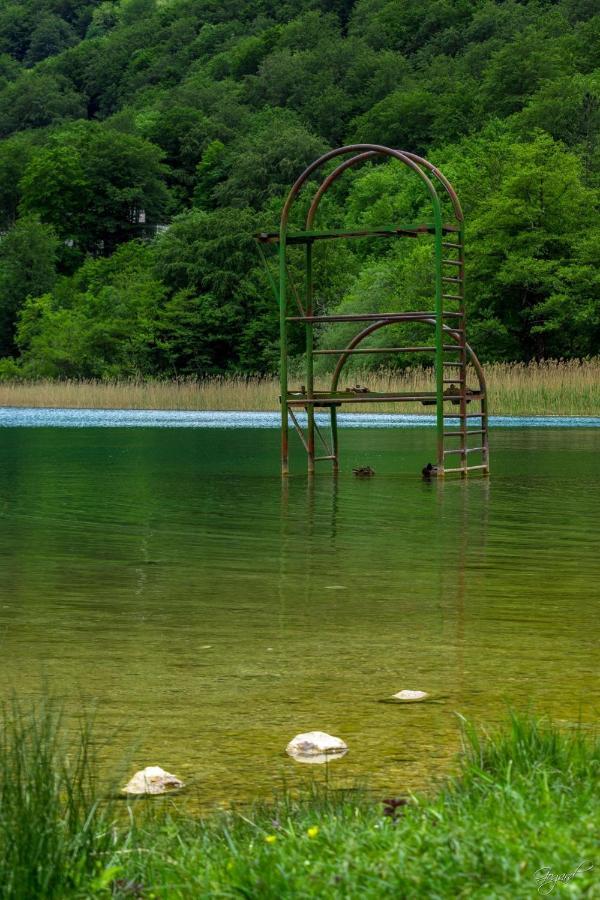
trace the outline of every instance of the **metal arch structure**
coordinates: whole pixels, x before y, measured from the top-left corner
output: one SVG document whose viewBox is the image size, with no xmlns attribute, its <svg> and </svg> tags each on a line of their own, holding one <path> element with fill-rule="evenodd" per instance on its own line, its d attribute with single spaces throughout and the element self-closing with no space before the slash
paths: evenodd
<svg viewBox="0 0 600 900">
<path fill-rule="evenodd" d="M 486 384 L 482 367 L 466 339 L 464 279 L 464 216 L 456 193 L 444 174 L 427 160 L 413 153 L 373 144 L 353 144 L 329 151 L 309 165 L 294 183 L 284 203 L 278 232 L 261 232 L 256 237 L 266 265 L 263 245 L 274 244 L 278 246 L 278 283 L 269 275 L 280 311 L 281 467 L 283 476 L 289 473 L 289 426 L 295 427 L 307 454 L 309 475 L 314 473 L 317 462 L 329 460 L 335 473 L 339 467 L 337 409 L 345 403 L 414 402 L 436 406 L 437 454 L 437 475 L 457 473 L 464 477 L 473 472 L 489 475 L 488 413 Z M 388 238 L 419 237 L 433 235 L 434 309 L 425 311 L 320 315 L 314 312 L 313 247 L 316 241 L 370 237 Z M 382 156 L 397 160 L 411 170 L 421 181 L 430 197 L 432 218 L 425 223 L 386 225 L 366 229 L 314 230 L 314 222 L 321 200 L 334 182 L 351 167 Z M 339 390 L 339 377 L 346 362 L 353 353 L 417 353 L 434 352 L 435 390 L 419 392 L 353 392 Z M 360 347 L 361 342 L 375 331 L 385 326 L 402 322 L 420 323 L 434 328 L 435 340 L 433 346 L 379 347 Z M 349 156 L 324 178 L 313 197 L 306 218 L 305 231 L 289 231 L 290 212 L 300 190 L 314 172 L 338 156 Z M 300 390 L 290 391 L 288 381 L 288 334 L 291 323 L 303 323 L 305 332 L 305 384 Z M 338 349 L 315 349 L 315 327 L 336 322 L 366 323 L 345 347 Z M 288 247 L 304 245 L 305 286 L 303 299 L 293 288 L 288 275 Z M 314 357 L 322 353 L 339 356 L 329 391 L 314 390 Z M 331 440 L 326 439 L 315 418 L 315 408 L 330 410 Z M 439 188 L 450 201 L 452 220 L 444 222 Z M 478 383 L 474 389 L 467 387 L 468 364 L 474 368 Z M 307 421 L 306 429 L 302 429 L 295 412 L 305 409 Z M 290 300 L 293 296 L 300 315 L 290 314 Z M 318 456 L 315 447 L 317 437 L 326 451 Z M 446 465 L 447 457 L 458 457 L 456 464 Z M 471 403 L 479 404 L 479 412 L 469 411 Z M 449 419 L 459 420 L 458 428 L 450 424 Z"/>
</svg>

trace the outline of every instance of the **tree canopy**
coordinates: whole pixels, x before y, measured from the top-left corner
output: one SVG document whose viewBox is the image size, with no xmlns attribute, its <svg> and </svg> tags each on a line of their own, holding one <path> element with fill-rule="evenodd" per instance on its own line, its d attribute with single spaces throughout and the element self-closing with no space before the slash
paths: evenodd
<svg viewBox="0 0 600 900">
<path fill-rule="evenodd" d="M 150 376 L 272 370 L 277 360 L 278 311 L 251 237 L 254 230 L 275 227 L 285 192 L 305 165 L 332 146 L 358 141 L 387 144 L 427 155 L 454 181 L 465 210 L 467 227 L 467 300 L 471 340 L 484 360 L 582 356 L 600 353 L 600 226 L 600 14 L 594 0 L 313 0 L 275 3 L 259 0 L 0 0 L 0 355 L 10 359 L 0 373 L 62 377 Z M 326 310 L 420 306 L 431 296 L 430 248 L 426 240 L 328 245 L 316 253 L 317 302 Z M 368 164 L 348 173 L 326 198 L 318 215 L 325 225 L 382 224 L 426 216 L 426 200 L 417 183 L 393 163 Z M 343 339 L 344 328 L 322 332 L 322 345 Z"/>
</svg>

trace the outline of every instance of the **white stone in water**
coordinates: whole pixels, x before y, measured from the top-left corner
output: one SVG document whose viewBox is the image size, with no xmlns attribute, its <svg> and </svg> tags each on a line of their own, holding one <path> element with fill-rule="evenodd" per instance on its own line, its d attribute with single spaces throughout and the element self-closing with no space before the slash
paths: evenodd
<svg viewBox="0 0 600 900">
<path fill-rule="evenodd" d="M 321 755 L 341 755 L 347 752 L 348 748 L 344 741 L 339 738 L 320 731 L 315 731 L 307 733 L 299 734 L 290 741 L 285 750 L 289 755 L 297 757 L 309 757 Z"/>
<path fill-rule="evenodd" d="M 421 691 L 409 690 L 402 690 L 397 693 L 393 695 L 393 699 L 407 702 L 411 702 L 418 701 L 426 699 L 429 695 L 425 692 Z"/>
<path fill-rule="evenodd" d="M 156 795 L 170 792 L 184 786 L 183 782 L 175 776 L 167 772 L 158 766 L 149 766 L 144 769 L 137 772 L 122 790 L 126 793 L 135 795 L 150 794 Z"/>
</svg>

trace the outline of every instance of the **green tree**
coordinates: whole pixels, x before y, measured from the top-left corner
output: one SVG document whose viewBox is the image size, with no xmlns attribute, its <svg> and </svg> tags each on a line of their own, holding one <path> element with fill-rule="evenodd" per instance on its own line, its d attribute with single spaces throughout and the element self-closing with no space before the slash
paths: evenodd
<svg viewBox="0 0 600 900">
<path fill-rule="evenodd" d="M 281 4 L 253 0 L 0 0 L 0 233 L 12 230 L 19 213 L 55 228 L 59 271 L 65 276 L 39 297 L 21 301 L 24 354 L 36 371 L 81 373 L 268 370 L 276 356 L 278 313 L 249 236 L 256 227 L 275 228 L 284 197 L 300 171 L 331 146 L 356 140 L 392 144 L 436 159 L 455 181 L 467 215 L 469 334 L 480 353 L 493 359 L 600 352 L 596 267 L 600 142 L 598 71 L 600 23 L 596 0 L 360 0 L 285 0 Z M 419 305 L 430 297 L 429 246 L 423 241 L 321 242 L 315 252 L 316 302 L 322 310 L 397 303 L 394 284 L 402 285 L 402 302 Z M 430 213 L 421 183 L 399 165 L 375 164 L 349 171 L 325 197 L 318 216 L 323 227 L 414 220 Z M 165 235 L 142 250 L 121 250 L 147 230 L 139 221 L 142 210 L 148 224 L 176 221 Z M 294 208 L 295 225 L 305 212 L 314 178 Z M 135 291 L 146 298 L 143 315 L 135 306 Z M 300 271 L 292 249 L 289 271 Z"/>
<path fill-rule="evenodd" d="M 34 217 L 26 217 L 19 220 L 0 240 L 0 357 L 14 355 L 16 351 L 14 338 L 17 315 L 28 297 L 36 297 L 52 288 L 56 278 L 56 262 L 58 243 L 56 236 L 52 228 L 42 224 Z"/>
<path fill-rule="evenodd" d="M 93 10 L 91 21 L 87 31 L 86 37 L 91 38 L 102 36 L 108 33 L 118 23 L 118 4 L 109 0 L 104 0 Z"/>
<path fill-rule="evenodd" d="M 40 141 L 38 133 L 32 132 L 21 132 L 12 135 L 0 143 L 0 231 L 10 228 L 16 219 L 21 198 L 21 193 L 19 185 L 29 161 Z"/>
<path fill-rule="evenodd" d="M 418 153 L 425 153 L 434 137 L 433 125 L 435 120 L 436 99 L 425 89 L 408 87 L 399 90 L 389 95 L 359 117 L 353 124 L 352 139 L 361 142 L 378 143 L 394 147 L 410 149 Z"/>
<path fill-rule="evenodd" d="M 0 52 L 6 53 L 21 62 L 24 58 L 29 44 L 32 25 L 32 18 L 31 11 L 24 7 L 22 3 L 10 2 L 5 2 L 0 5 Z"/>
<path fill-rule="evenodd" d="M 599 178 L 600 170 L 600 69 L 589 75 L 578 74 L 545 82 L 524 108 L 515 118 L 516 126 L 526 135 L 536 128 L 542 129 L 566 144 L 580 149 L 588 178 Z"/>
<path fill-rule="evenodd" d="M 61 278 L 50 293 L 28 299 L 19 316 L 17 340 L 22 353 L 22 372 L 29 377 L 53 377 L 96 378 L 131 377 L 158 372 L 158 354 L 156 343 L 156 318 L 166 290 L 152 274 L 152 251 L 150 245 L 130 242 L 120 247 L 110 259 L 87 260 L 74 276 Z"/>
<path fill-rule="evenodd" d="M 226 177 L 225 152 L 225 146 L 219 139 L 210 143 L 204 152 L 197 167 L 193 200 L 195 206 L 206 209 L 215 208 L 215 188 Z"/>
<path fill-rule="evenodd" d="M 228 174 L 224 181 L 215 187 L 214 196 L 219 205 L 230 206 L 248 206 L 261 207 L 271 196 L 282 196 L 302 170 L 319 155 L 327 150 L 327 145 L 318 137 L 307 129 L 290 110 L 271 109 L 258 114 L 253 121 L 251 131 L 230 148 L 224 161 Z"/>
<path fill-rule="evenodd" d="M 48 13 L 40 18 L 32 34 L 25 61 L 30 65 L 34 64 L 58 53 L 77 42 L 77 37 L 70 25 L 58 16 Z"/>
<path fill-rule="evenodd" d="M 104 128 L 95 123 L 80 123 L 57 133 L 46 147 L 35 153 L 21 181 L 23 212 L 38 214 L 43 221 L 52 224 L 60 236 L 74 245 L 79 252 L 107 253 L 118 244 L 138 235 L 140 231 L 139 214 L 144 211 L 147 223 L 160 222 L 168 203 L 168 194 L 164 181 L 165 169 L 161 161 L 162 153 L 158 148 L 141 138 Z"/>
<path fill-rule="evenodd" d="M 486 69 L 483 84 L 483 94 L 489 110 L 496 115 L 507 115 L 520 109 L 543 81 L 568 73 L 571 66 L 568 49 L 563 40 L 550 37 L 539 25 L 527 28 L 513 40 L 494 53 Z"/>
<path fill-rule="evenodd" d="M 0 137 L 5 137 L 17 131 L 29 128 L 39 128 L 66 120 L 79 118 L 85 115 L 86 110 L 85 101 L 73 88 L 70 82 L 62 76 L 53 76 L 36 72 L 25 73 L 15 81 L 8 84 L 0 93 Z"/>
<path fill-rule="evenodd" d="M 489 358 L 526 359 L 596 352 L 598 330 L 586 312 L 600 303 L 591 246 L 600 246 L 600 231 L 596 222 L 600 196 L 585 185 L 580 159 L 542 131 L 528 142 L 519 142 L 507 131 L 494 133 L 492 129 L 482 137 L 463 144 L 438 163 L 455 182 L 465 201 L 470 240 L 467 266 L 470 327 L 473 343 Z"/>
<path fill-rule="evenodd" d="M 196 170 L 213 129 L 211 121 L 199 110 L 186 106 L 168 104 L 162 109 L 149 111 L 147 125 L 139 115 L 135 123 L 141 123 L 141 130 L 148 139 L 163 149 L 168 173 L 167 177 L 170 188 L 175 196 L 178 208 L 183 208 L 189 204 L 193 192 Z"/>
<path fill-rule="evenodd" d="M 250 210 L 244 208 L 210 212 L 195 210 L 176 218 L 167 232 L 157 241 L 155 270 L 161 281 L 169 286 L 170 296 L 161 312 L 160 327 L 160 346 L 167 359 L 170 371 L 180 373 L 217 372 L 240 368 L 240 346 L 244 330 L 255 317 L 257 303 L 266 291 L 262 284 L 259 289 L 253 276 L 258 261 L 252 235 L 256 228 L 256 218 Z M 256 352 L 256 367 L 260 368 L 260 353 Z M 273 319 L 276 323 L 276 312 L 273 306 Z"/>
</svg>

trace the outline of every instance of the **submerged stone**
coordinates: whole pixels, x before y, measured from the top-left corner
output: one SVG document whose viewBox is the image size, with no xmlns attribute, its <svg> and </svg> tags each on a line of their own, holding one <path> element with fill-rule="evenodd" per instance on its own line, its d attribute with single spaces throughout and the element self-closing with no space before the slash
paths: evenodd
<svg viewBox="0 0 600 900">
<path fill-rule="evenodd" d="M 124 793 L 136 795 L 149 794 L 155 795 L 167 793 L 185 786 L 183 782 L 175 776 L 167 772 L 158 766 L 149 766 L 144 769 L 137 772 L 122 790 Z"/>
<path fill-rule="evenodd" d="M 343 756 L 348 752 L 348 748 L 344 741 L 339 738 L 320 731 L 315 731 L 307 733 L 299 734 L 289 742 L 285 751 L 297 761 L 306 763 L 319 764 Z"/>
<path fill-rule="evenodd" d="M 406 702 L 414 702 L 424 700 L 429 696 L 428 693 L 422 691 L 408 690 L 402 690 L 393 695 L 393 699 Z"/>
</svg>

